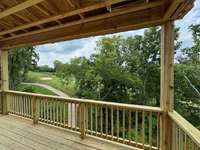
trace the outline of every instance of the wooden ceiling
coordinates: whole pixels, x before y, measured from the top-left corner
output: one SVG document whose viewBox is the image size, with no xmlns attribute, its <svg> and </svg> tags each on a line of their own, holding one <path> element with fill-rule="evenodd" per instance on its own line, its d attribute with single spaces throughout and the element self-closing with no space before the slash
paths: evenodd
<svg viewBox="0 0 200 150">
<path fill-rule="evenodd" d="M 73 39 L 104 34 L 130 30 L 159 25 L 168 20 L 174 20 L 182 18 L 193 6 L 195 0 L 0 0 L 0 49 L 6 49 L 27 46 Z"/>
</svg>

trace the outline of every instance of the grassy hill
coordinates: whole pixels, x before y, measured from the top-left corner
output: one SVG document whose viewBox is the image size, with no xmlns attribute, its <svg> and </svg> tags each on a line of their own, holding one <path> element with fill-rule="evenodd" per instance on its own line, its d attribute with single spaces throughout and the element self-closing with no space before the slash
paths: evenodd
<svg viewBox="0 0 200 150">
<path fill-rule="evenodd" d="M 37 72 L 29 71 L 27 80 L 24 82 L 35 83 L 39 83 L 48 85 L 53 87 L 54 88 L 55 88 L 69 95 L 70 96 L 74 96 L 76 92 L 75 84 L 74 83 L 74 79 L 70 79 L 70 82 L 67 83 L 52 73 L 46 72 Z"/>
<path fill-rule="evenodd" d="M 49 90 L 45 88 L 39 86 L 31 85 L 27 85 L 21 84 L 15 89 L 18 91 L 28 92 L 35 93 L 43 94 L 50 95 L 56 95 L 56 94 Z"/>
</svg>

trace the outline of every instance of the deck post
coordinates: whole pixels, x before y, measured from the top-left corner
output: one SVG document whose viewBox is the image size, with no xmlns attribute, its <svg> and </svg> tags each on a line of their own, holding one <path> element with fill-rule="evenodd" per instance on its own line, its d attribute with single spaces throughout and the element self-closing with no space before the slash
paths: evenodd
<svg viewBox="0 0 200 150">
<path fill-rule="evenodd" d="M 80 128 L 81 136 L 80 136 L 83 140 L 85 138 L 86 132 L 86 122 L 85 118 L 86 120 L 85 116 L 86 106 L 84 103 L 81 103 L 80 106 Z"/>
<path fill-rule="evenodd" d="M 172 122 L 167 113 L 173 111 L 174 106 L 174 71 L 173 67 L 174 63 L 174 22 L 172 21 L 167 21 L 162 25 L 161 34 L 161 73 L 160 102 L 161 109 L 163 110 L 163 114 L 161 115 L 160 136 L 160 145 L 162 150 L 171 150 L 172 148 Z"/>
<path fill-rule="evenodd" d="M 1 71 L 1 90 L 4 91 L 9 90 L 9 79 L 8 75 L 9 77 L 8 68 L 8 50 L 2 50 L 0 51 L 0 55 Z M 2 93 L 2 98 L 1 96 L 2 104 L 2 114 L 6 115 L 7 113 L 8 115 L 8 101 L 7 101 L 8 99 L 6 94 L 4 93 Z"/>
</svg>

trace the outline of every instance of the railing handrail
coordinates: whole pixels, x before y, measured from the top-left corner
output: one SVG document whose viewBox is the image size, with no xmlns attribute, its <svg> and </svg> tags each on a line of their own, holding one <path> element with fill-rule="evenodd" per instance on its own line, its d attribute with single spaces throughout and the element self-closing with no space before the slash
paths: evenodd
<svg viewBox="0 0 200 150">
<path fill-rule="evenodd" d="M 43 98 L 54 99 L 69 102 L 69 101 L 71 102 L 82 103 L 86 103 L 96 105 L 104 105 L 112 107 L 117 107 L 126 109 L 142 111 L 146 111 L 162 113 L 162 111 L 160 107 L 147 106 L 141 105 L 127 104 L 112 102 L 99 101 L 95 100 L 85 99 L 75 98 L 69 97 L 53 96 L 41 94 L 32 93 L 28 92 L 15 91 L 11 90 L 6 90 L 8 91 L 1 91 L 6 93 L 15 94 L 24 95 Z"/>
<path fill-rule="evenodd" d="M 171 112 L 168 112 L 168 113 L 170 117 L 184 132 L 200 147 L 200 131 L 196 128 L 190 123 L 179 114 L 175 111 Z"/>
</svg>

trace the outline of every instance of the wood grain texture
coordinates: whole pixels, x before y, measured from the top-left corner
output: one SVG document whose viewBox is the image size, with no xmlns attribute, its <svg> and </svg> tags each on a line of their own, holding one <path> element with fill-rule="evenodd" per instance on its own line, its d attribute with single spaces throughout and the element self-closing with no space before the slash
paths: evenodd
<svg viewBox="0 0 200 150">
<path fill-rule="evenodd" d="M 78 0 L 74 1 L 70 0 L 59 0 L 57 2 L 50 0 L 28 0 L 20 3 L 19 1 L 13 0 L 12 1 L 0 2 L 0 6 L 4 9 L 0 13 L 0 47 L 3 49 L 13 48 L 60 41 L 86 37 L 106 34 L 143 28 L 163 24 L 165 21 L 178 19 L 184 16 L 193 6 L 194 0 L 189 1 L 185 0 L 172 0 L 168 1 L 162 0 L 150 0 L 146 1 L 136 0 L 132 1 L 122 0 L 108 0 L 104 1 L 102 0 L 98 1 L 90 0 L 84 1 Z"/>
<path fill-rule="evenodd" d="M 66 130 L 62 130 L 58 128 L 55 128 L 41 124 L 35 125 L 32 124 L 32 121 L 23 119 L 18 117 L 9 115 L 5 116 L 0 115 L 0 149 L 11 150 L 15 149 L 16 150 L 31 150 L 35 149 L 40 150 L 57 150 L 55 149 L 64 150 L 78 150 L 82 149 L 87 150 L 103 150 L 107 149 L 112 150 L 138 150 L 138 149 L 127 146 L 120 144 L 104 141 L 106 140 L 96 138 L 88 137 L 84 140 L 80 139 L 79 134 Z"/>
</svg>

